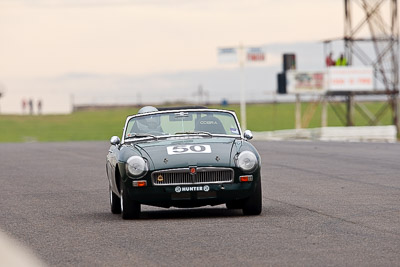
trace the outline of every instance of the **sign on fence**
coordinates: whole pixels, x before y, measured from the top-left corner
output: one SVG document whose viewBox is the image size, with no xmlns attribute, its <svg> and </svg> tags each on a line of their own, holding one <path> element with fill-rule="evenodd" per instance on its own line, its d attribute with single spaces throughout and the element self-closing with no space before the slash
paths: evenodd
<svg viewBox="0 0 400 267">
<path fill-rule="evenodd" d="M 358 67 L 332 67 L 328 68 L 327 77 L 327 91 L 370 91 L 374 89 L 373 74 L 373 67 L 366 67 L 362 68 Z"/>
<path fill-rule="evenodd" d="M 301 71 L 291 70 L 286 72 L 287 92 L 291 94 L 314 93 L 321 94 L 334 91 L 370 91 L 374 90 L 374 75 L 372 67 L 350 67 L 344 66 L 342 67 L 331 67 L 326 69 L 326 71 Z"/>
<path fill-rule="evenodd" d="M 246 60 L 249 61 L 253 62 L 258 61 L 265 61 L 265 57 L 266 53 L 264 48 L 262 47 L 249 47 L 251 48 L 247 48 L 246 55 Z"/>
<path fill-rule="evenodd" d="M 239 62 L 238 49 L 236 48 L 232 48 L 232 47 L 230 48 L 218 48 L 218 59 L 219 63 L 237 63 Z"/>
<path fill-rule="evenodd" d="M 325 93 L 324 80 L 324 72 L 299 71 L 292 70 L 286 72 L 287 86 L 287 92 L 290 94 L 315 93 Z"/>
</svg>

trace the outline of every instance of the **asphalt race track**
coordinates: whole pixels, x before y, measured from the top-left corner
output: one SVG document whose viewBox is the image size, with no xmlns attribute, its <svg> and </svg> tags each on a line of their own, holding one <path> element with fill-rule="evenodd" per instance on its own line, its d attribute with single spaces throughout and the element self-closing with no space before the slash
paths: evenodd
<svg viewBox="0 0 400 267">
<path fill-rule="evenodd" d="M 355 266 L 398 266 L 400 262 L 400 144 L 304 142 L 253 142 L 262 154 L 263 211 L 260 216 L 246 217 L 238 210 L 227 210 L 224 206 L 208 207 L 196 209 L 161 209 L 144 206 L 141 220 L 125 221 L 109 212 L 108 185 L 105 173 L 105 156 L 109 146 L 107 142 L 67 142 L 63 143 L 44 143 L 0 144 L 0 172 L 1 185 L 0 206 L 1 210 L 0 229 L 24 244 L 46 263 L 51 266 L 79 265 L 152 266 L 218 265 L 231 266 L 289 265 L 314 266 L 340 265 Z"/>
</svg>

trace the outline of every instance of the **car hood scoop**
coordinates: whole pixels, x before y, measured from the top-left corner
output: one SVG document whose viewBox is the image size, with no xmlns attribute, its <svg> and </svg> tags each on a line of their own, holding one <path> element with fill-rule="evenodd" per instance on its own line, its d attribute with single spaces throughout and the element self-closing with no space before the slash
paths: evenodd
<svg viewBox="0 0 400 267">
<path fill-rule="evenodd" d="M 232 148 L 233 150 L 236 138 L 214 137 L 212 138 L 185 138 L 161 140 L 142 143 L 136 143 L 134 146 L 141 152 L 142 156 L 149 159 L 150 163 L 150 169 L 169 169 L 193 166 L 206 167 L 204 166 L 221 167 L 235 166 L 232 159 Z"/>
</svg>

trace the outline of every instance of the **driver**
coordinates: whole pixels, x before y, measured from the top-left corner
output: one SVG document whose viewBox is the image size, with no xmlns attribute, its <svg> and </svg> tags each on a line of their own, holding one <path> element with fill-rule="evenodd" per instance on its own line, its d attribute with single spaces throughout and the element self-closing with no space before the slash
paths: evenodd
<svg viewBox="0 0 400 267">
<path fill-rule="evenodd" d="M 156 134 L 160 134 L 164 132 L 163 131 L 161 127 L 160 116 L 159 114 L 153 114 L 155 115 L 150 115 L 141 117 L 136 119 L 136 127 L 132 127 L 132 131 L 140 133 Z M 158 111 L 159 110 L 154 107 L 150 106 L 146 106 L 146 107 L 141 108 L 138 113 L 139 114 L 147 113 L 152 112 Z"/>
<path fill-rule="evenodd" d="M 150 116 L 145 116 L 141 118 L 138 118 L 136 123 L 138 128 L 141 133 L 149 133 L 160 132 L 161 134 L 162 130 L 160 124 L 160 116 L 158 115 L 148 115 Z"/>
</svg>

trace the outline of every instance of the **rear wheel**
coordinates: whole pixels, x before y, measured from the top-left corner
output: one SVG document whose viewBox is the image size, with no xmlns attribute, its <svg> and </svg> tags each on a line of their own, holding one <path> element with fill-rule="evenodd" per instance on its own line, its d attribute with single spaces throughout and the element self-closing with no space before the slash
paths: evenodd
<svg viewBox="0 0 400 267">
<path fill-rule="evenodd" d="M 111 212 L 114 214 L 120 214 L 121 212 L 121 206 L 119 197 L 112 191 L 111 186 L 109 186 L 109 192 L 110 200 Z"/>
<path fill-rule="evenodd" d="M 261 176 L 256 186 L 256 189 L 253 195 L 246 200 L 243 207 L 243 214 L 246 215 L 258 215 L 261 213 L 262 209 L 262 195 L 261 180 Z"/>
<path fill-rule="evenodd" d="M 120 206 L 123 220 L 124 219 L 136 219 L 140 217 L 141 207 L 140 203 L 137 202 L 130 199 L 125 188 L 124 184 L 121 179 L 120 185 L 121 195 L 120 202 Z"/>
</svg>

